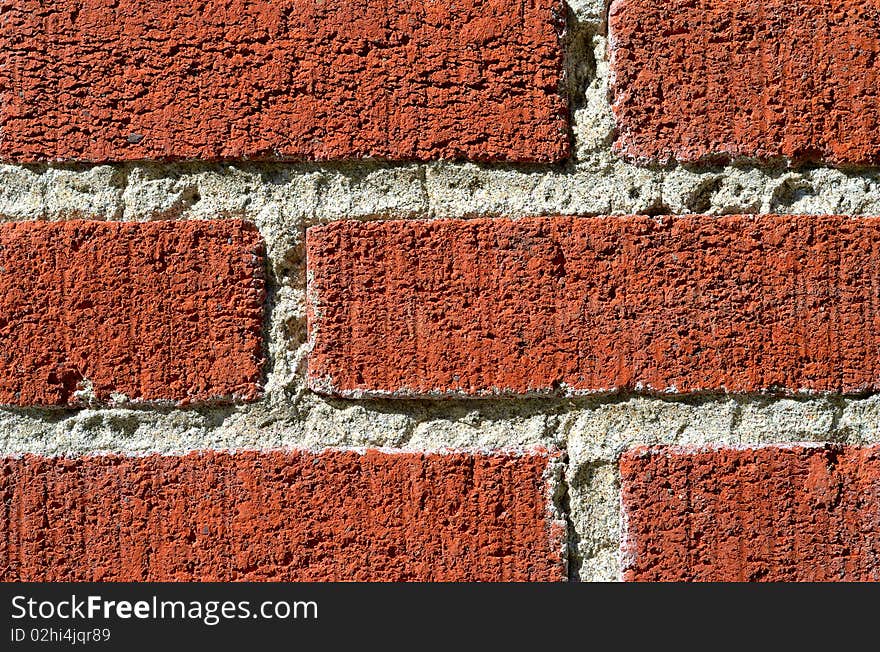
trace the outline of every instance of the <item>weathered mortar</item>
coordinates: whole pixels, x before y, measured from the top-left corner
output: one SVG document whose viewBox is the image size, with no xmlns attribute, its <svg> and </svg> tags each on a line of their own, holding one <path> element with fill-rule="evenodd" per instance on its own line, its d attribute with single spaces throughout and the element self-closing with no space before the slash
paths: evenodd
<svg viewBox="0 0 880 652">
<path fill-rule="evenodd" d="M 566 449 L 570 459 L 559 501 L 568 508 L 572 526 L 572 565 L 583 579 L 617 579 L 619 572 L 619 495 L 615 462 L 622 451 L 635 444 L 754 444 L 830 440 L 851 443 L 880 442 L 880 402 L 879 398 L 665 397 L 611 396 L 580 400 L 380 401 L 336 401 L 306 392 L 302 383 L 305 355 L 303 235 L 307 226 L 337 219 L 363 219 L 630 213 L 723 213 L 880 214 L 880 172 L 863 170 L 760 168 L 746 162 L 721 168 L 644 168 L 625 163 L 609 152 L 614 126 L 607 95 L 608 71 L 603 2 L 572 2 L 568 37 L 576 159 L 561 167 L 440 163 L 417 165 L 365 162 L 332 165 L 238 164 L 132 164 L 113 166 L 0 166 L 0 213 L 13 220 L 87 218 L 112 220 L 199 219 L 234 216 L 253 221 L 268 242 L 271 318 L 267 330 L 270 365 L 264 400 L 252 405 L 195 409 L 114 408 L 73 411 L 0 410 L 0 445 L 4 454 L 175 453 L 201 448 L 222 449 L 308 448 L 377 446 L 416 450 L 521 448 L 539 445 Z"/>
</svg>

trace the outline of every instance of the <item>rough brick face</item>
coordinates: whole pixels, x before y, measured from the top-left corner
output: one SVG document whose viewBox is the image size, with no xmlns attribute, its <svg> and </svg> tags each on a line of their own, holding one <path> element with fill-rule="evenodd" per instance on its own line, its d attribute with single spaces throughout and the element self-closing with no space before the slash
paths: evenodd
<svg viewBox="0 0 880 652">
<path fill-rule="evenodd" d="M 298 452 L 195 453 L 180 457 L 127 458 L 112 456 L 71 459 L 24 458 L 3 460 L 0 476 L 0 580 L 83 581 L 396 580 L 562 580 L 565 576 L 562 529 L 549 518 L 548 493 L 543 476 L 549 460 L 547 455 L 391 454 L 329 451 L 321 454 Z"/>
<path fill-rule="evenodd" d="M 559 391 L 582 392 L 628 389 L 750 392 L 764 390 L 854 392 L 880 389 L 880 287 L 876 281 L 880 262 L 880 221 L 876 218 L 773 216 L 679 217 L 675 218 L 626 217 L 445 220 L 433 221 L 339 222 L 308 230 L 311 357 L 308 379 L 314 389 L 346 396 L 448 393 L 474 395 Z"/>
<path fill-rule="evenodd" d="M 255 398 L 259 393 L 262 358 L 262 327 L 265 295 L 263 245 L 257 229 L 238 220 L 177 222 L 121 223 L 80 221 L 7 223 L 0 226 L 0 403 L 23 406 L 75 405 L 83 401 L 77 390 L 88 390 L 88 400 L 105 401 L 120 393 L 129 401 L 172 401 L 180 403 Z"/>
<path fill-rule="evenodd" d="M 184 0 L 3 0 L 0 4 L 0 159 L 14 161 L 267 158 L 324 160 L 370 158 L 405 159 L 469 158 L 482 160 L 557 161 L 569 155 L 565 107 L 560 91 L 562 65 L 561 32 L 564 8 L 559 0 L 456 0 L 424 3 L 405 0 L 211 0 L 195 3 Z"/>
<path fill-rule="evenodd" d="M 880 580 L 880 448 L 818 448 L 763 448 L 750 450 L 728 449 L 693 451 L 677 449 L 639 449 L 626 454 L 620 463 L 627 528 L 625 547 L 627 580 L 676 581 L 697 580 L 714 581 L 849 581 Z"/>
<path fill-rule="evenodd" d="M 777 0 L 614 0 L 610 14 L 611 54 L 614 79 L 614 109 L 618 120 L 617 151 L 635 159 L 692 161 L 746 157 L 765 159 L 784 157 L 798 161 L 822 160 L 836 164 L 880 164 L 880 70 L 875 62 L 880 50 L 880 5 L 873 0 L 800 0 L 794 3 Z"/>
</svg>

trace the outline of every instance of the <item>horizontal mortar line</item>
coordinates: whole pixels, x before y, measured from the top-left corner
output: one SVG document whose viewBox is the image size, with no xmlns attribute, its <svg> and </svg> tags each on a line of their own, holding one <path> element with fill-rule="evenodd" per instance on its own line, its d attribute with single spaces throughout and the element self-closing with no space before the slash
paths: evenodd
<svg viewBox="0 0 880 652">
<path fill-rule="evenodd" d="M 18 458 L 25 456 L 34 456 L 50 458 L 79 458 L 113 456 L 137 458 L 153 456 L 176 457 L 203 452 L 224 452 L 228 453 L 247 452 L 298 452 L 319 453 L 327 451 L 347 451 L 358 452 L 375 451 L 391 454 L 401 453 L 492 455 L 517 457 L 548 453 L 555 454 L 566 450 L 545 448 L 536 444 L 517 447 L 417 446 L 402 447 L 382 446 L 343 446 L 337 445 L 315 446 L 298 446 L 294 444 L 279 446 L 222 446 L 205 444 L 178 448 L 174 447 L 136 448 L 128 449 L 123 447 L 74 450 L 57 449 L 45 450 L 31 448 L 25 449 L 0 447 L 0 457 Z M 623 453 L 634 448 L 666 448 L 683 452 L 726 450 L 746 450 L 764 448 L 819 448 L 827 446 L 852 446 L 870 447 L 880 445 L 880 435 L 870 438 L 817 439 L 813 440 L 793 439 L 756 440 L 752 442 L 724 443 L 708 438 L 704 442 L 678 443 L 666 443 L 634 438 L 628 441 L 612 454 L 601 456 L 591 456 L 583 463 L 576 454 L 570 454 L 570 463 L 577 465 L 584 463 L 604 466 L 615 464 Z"/>
<path fill-rule="evenodd" d="M 790 169 L 777 168 L 672 166 L 661 170 L 629 165 L 612 156 L 605 148 L 595 159 L 561 171 L 543 167 L 535 171 L 470 163 L 402 164 L 395 166 L 367 166 L 346 172 L 337 166 L 316 166 L 283 179 L 245 178 L 249 175 L 271 174 L 261 167 L 195 164 L 184 171 L 171 164 L 146 164 L 140 168 L 123 165 L 127 178 L 135 168 L 150 171 L 143 179 L 117 186 L 107 180 L 86 179 L 89 194 L 107 193 L 110 204 L 90 210 L 76 204 L 85 191 L 63 192 L 60 199 L 51 192 L 53 188 L 65 189 L 65 167 L 45 169 L 59 172 L 46 182 L 35 172 L 31 179 L 11 178 L 8 183 L 5 220 L 17 221 L 37 219 L 53 221 L 73 218 L 141 222 L 163 219 L 173 220 L 235 218 L 258 222 L 271 230 L 280 225 L 278 220 L 260 215 L 268 205 L 282 209 L 310 189 L 301 189 L 288 198 L 282 190 L 316 174 L 325 176 L 326 183 L 342 182 L 339 188 L 331 187 L 328 201 L 335 203 L 340 193 L 345 201 L 356 201 L 361 194 L 378 199 L 397 196 L 395 188 L 373 187 L 367 180 L 389 175 L 388 181 L 419 189 L 418 205 L 394 206 L 359 214 L 357 210 L 321 216 L 322 190 L 316 192 L 314 202 L 289 217 L 280 217 L 280 224 L 297 229 L 338 220 L 424 219 L 498 217 L 516 218 L 543 215 L 577 215 L 584 216 L 636 214 L 764 214 L 793 212 L 785 203 L 768 208 L 765 201 L 781 186 L 801 181 L 818 185 L 811 205 L 794 213 L 819 215 L 834 212 L 857 216 L 875 215 L 880 211 L 841 207 L 842 198 L 827 188 L 829 179 L 810 180 L 808 174 L 819 170 L 835 175 L 841 182 L 880 183 L 880 168 L 868 168 L 853 173 L 830 166 Z M 657 210 L 657 201 L 669 203 L 657 194 L 670 174 L 681 189 L 670 193 L 664 186 L 663 195 L 673 204 L 687 204 L 689 194 L 700 192 L 701 174 L 720 180 L 735 180 L 736 176 L 754 172 L 761 178 L 752 178 L 746 193 L 735 198 L 735 204 L 701 210 L 671 209 Z M 196 185 L 201 196 L 197 202 L 182 201 L 183 206 L 142 207 L 136 190 L 142 187 L 152 196 L 151 183 L 164 183 Z M 470 199 L 456 198 L 461 185 L 477 179 L 490 188 L 510 189 L 515 203 L 527 208 L 474 207 Z M 574 205 L 567 194 L 582 188 L 589 194 L 598 182 L 607 186 L 606 195 L 624 209 L 612 210 L 590 195 L 584 208 Z M 547 181 L 556 200 L 533 199 L 535 188 Z M 637 187 L 652 189 L 646 196 L 627 197 L 635 178 Z M 103 166 L 98 165 L 68 171 L 73 180 Z M 28 172 L 28 166 L 0 165 L 0 173 Z M 449 206 L 442 200 L 442 191 L 451 184 L 456 195 Z M 257 197 L 259 206 L 241 207 L 240 197 Z M 412 179 L 397 179 L 399 172 L 410 170 Z M 828 198 L 833 208 L 824 209 L 823 196 Z M 438 178 L 433 183 L 426 171 L 430 170 Z M 163 192 L 172 196 L 181 191 L 173 189 Z M 679 171 L 685 173 L 682 181 L 674 177 Z M 498 204 L 498 197 L 490 197 L 489 204 Z M 135 197 L 124 198 L 132 187 Z M 246 183 L 251 189 L 237 187 L 237 183 Z M 241 175 L 229 177 L 230 169 Z M 613 173 L 604 172 L 611 163 Z"/>
<path fill-rule="evenodd" d="M 386 454 L 424 454 L 441 456 L 466 454 L 475 456 L 512 457 L 545 456 L 552 458 L 566 454 L 565 448 L 534 445 L 499 447 L 404 447 L 378 446 L 341 446 L 337 445 L 317 446 L 298 446 L 294 445 L 274 446 L 243 446 L 227 447 L 206 445 L 179 449 L 153 450 L 97 449 L 89 451 L 72 452 L 68 451 L 33 451 L 5 450 L 0 447 L 0 457 L 17 458 L 32 456 L 55 459 L 60 458 L 88 458 L 113 456 L 134 459 L 153 456 L 166 457 L 179 457 L 201 453 L 294 453 L 298 452 L 316 454 L 331 452 L 349 452 L 364 455 L 371 451 Z"/>
<path fill-rule="evenodd" d="M 641 400 L 664 404 L 697 407 L 715 404 L 758 405 L 765 408 L 779 403 L 813 404 L 840 407 L 871 401 L 880 395 L 880 391 L 857 394 L 841 394 L 833 392 L 800 392 L 796 393 L 772 392 L 723 393 L 710 391 L 685 393 L 636 391 L 582 392 L 568 396 L 549 393 L 512 394 L 508 396 L 489 395 L 473 397 L 452 393 L 446 398 L 418 395 L 390 398 L 385 395 L 361 398 L 327 397 L 308 390 L 307 395 L 328 405 L 340 412 L 352 406 L 404 414 L 416 409 L 426 410 L 427 419 L 446 418 L 457 412 L 492 412 L 513 415 L 548 416 L 585 410 L 595 410 Z M 201 402 L 179 405 L 170 402 L 146 402 L 76 407 L 54 406 L 0 406 L 0 421 L 5 416 L 45 420 L 50 423 L 105 414 L 132 416 L 149 415 L 171 416 L 180 414 L 213 415 L 220 413 L 230 416 L 256 412 L 271 405 L 276 397 L 265 394 L 260 400 L 231 403 L 223 402 Z M 272 418 L 298 417 L 301 411 L 272 412 Z"/>
<path fill-rule="evenodd" d="M 573 177 L 586 173 L 598 173 L 605 177 L 627 179 L 627 174 L 604 173 L 596 167 L 598 160 L 620 163 L 627 171 L 641 171 L 660 174 L 667 174 L 679 171 L 723 176 L 732 172 L 751 172 L 773 178 L 786 174 L 802 175 L 825 172 L 836 172 L 847 176 L 880 178 L 880 166 L 864 165 L 837 165 L 817 163 L 793 164 L 785 159 L 765 160 L 743 157 L 722 164 L 669 162 L 661 164 L 632 163 L 612 152 L 610 146 L 587 151 L 579 158 L 556 164 L 440 160 L 434 161 L 386 161 L 366 159 L 332 162 L 255 162 L 242 160 L 217 162 L 202 160 L 167 162 L 152 160 L 96 163 L 53 163 L 25 164 L 0 161 L 0 173 L 18 171 L 41 177 L 50 171 L 75 175 L 86 174 L 103 169 L 129 173 L 134 170 L 150 171 L 149 182 L 182 181 L 188 176 L 209 173 L 227 174 L 231 171 L 255 175 L 288 174 L 291 178 L 317 174 L 337 174 L 360 179 L 372 173 L 411 171 L 417 173 L 472 170 L 493 173 L 508 173 L 531 177 L 542 172 L 548 176 Z M 122 185 L 107 184 L 107 189 L 122 192 L 133 183 L 127 175 Z M 289 180 L 264 178 L 262 182 L 271 187 L 283 185 Z"/>
<path fill-rule="evenodd" d="M 662 213 L 631 211 L 604 212 L 593 210 L 563 210 L 529 211 L 492 210 L 484 212 L 469 212 L 453 216 L 420 212 L 361 214 L 337 217 L 311 217 L 293 218 L 292 232 L 342 221 L 367 223 L 387 221 L 408 221 L 431 222 L 468 221 L 495 219 L 513 221 L 540 218 L 552 219 L 556 217 L 589 218 L 651 217 L 656 219 L 669 218 L 702 217 L 706 219 L 729 217 L 735 213 L 687 212 L 666 212 Z M 24 222 L 56 222 L 85 221 L 138 224 L 157 222 L 204 222 L 230 220 L 244 221 L 254 225 L 268 243 L 266 236 L 276 225 L 264 222 L 257 213 L 245 211 L 231 211 L 190 213 L 184 212 L 179 215 L 153 217 L 141 215 L 123 215 L 119 216 L 54 214 L 49 216 L 41 215 L 0 215 L 0 224 Z M 734 214 L 749 217 L 785 216 L 790 217 L 819 217 L 833 214 L 828 211 L 798 211 L 794 213 L 785 213 L 779 210 L 740 212 Z M 832 213 L 856 220 L 864 218 L 880 217 L 880 210 Z M 269 252 L 266 259 L 274 264 L 290 267 L 282 260 L 274 260 Z M 284 288 L 290 285 L 285 283 L 273 284 L 267 282 L 267 287 Z M 606 393 L 617 391 L 609 389 Z"/>
<path fill-rule="evenodd" d="M 209 445 L 176 449 L 154 450 L 130 449 L 97 449 L 90 451 L 71 452 L 67 451 L 8 451 L 0 448 L 0 457 L 19 458 L 26 456 L 34 456 L 54 459 L 61 458 L 90 458 L 111 456 L 134 459 L 152 456 L 167 457 L 179 457 L 201 453 L 292 453 L 319 454 L 329 452 L 349 452 L 364 455 L 370 452 L 393 455 L 398 454 L 402 455 L 421 454 L 441 456 L 462 455 L 501 457 L 519 457 L 544 456 L 565 467 L 568 463 L 568 453 L 565 447 L 534 444 L 520 446 L 482 447 L 453 446 L 445 447 L 396 447 L 384 445 L 350 445 L 300 446 L 292 444 L 279 446 L 240 446 L 226 447 Z"/>
<path fill-rule="evenodd" d="M 644 418 L 636 429 L 639 433 L 606 442 L 575 430 L 565 442 L 535 440 L 520 444 L 481 444 L 465 445 L 453 440 L 419 444 L 340 444 L 336 443 L 318 444 L 282 437 L 279 443 L 256 445 L 254 441 L 279 441 L 275 433 L 254 433 L 245 441 L 237 441 L 234 436 L 220 444 L 209 430 L 206 436 L 193 436 L 187 444 L 171 444 L 168 439 L 174 435 L 160 428 L 154 438 L 138 437 L 139 444 L 133 445 L 124 435 L 112 441 L 100 436 L 100 441 L 65 443 L 49 441 L 46 447 L 37 445 L 40 438 L 30 430 L 23 445 L 0 444 L 0 456 L 13 457 L 32 455 L 51 457 L 82 457 L 116 455 L 128 457 L 143 457 L 151 455 L 178 456 L 205 451 L 243 452 L 248 451 L 305 451 L 348 450 L 357 451 L 374 450 L 404 453 L 455 453 L 517 455 L 567 452 L 572 463 L 613 464 L 627 450 L 638 447 L 669 447 L 684 450 L 743 449 L 773 447 L 782 448 L 831 445 L 870 446 L 880 444 L 880 431 L 864 434 L 818 434 L 811 438 L 799 432 L 788 438 L 778 435 L 740 435 L 726 442 L 724 435 L 691 429 L 687 437 L 660 437 L 652 435 L 659 429 L 651 418 Z M 862 423 L 850 422 L 848 430 L 875 423 L 874 419 L 867 419 Z M 581 439 L 587 442 L 586 451 L 580 448 Z M 601 449 L 593 452 L 591 446 Z"/>
</svg>

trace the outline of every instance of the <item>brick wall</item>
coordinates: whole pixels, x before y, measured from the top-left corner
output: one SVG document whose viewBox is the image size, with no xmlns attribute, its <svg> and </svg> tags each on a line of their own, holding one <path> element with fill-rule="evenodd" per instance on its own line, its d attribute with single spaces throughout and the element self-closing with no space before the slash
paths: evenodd
<svg viewBox="0 0 880 652">
<path fill-rule="evenodd" d="M 412 4 L 390 0 L 0 1 L 0 428 L 0 580 L 868 580 L 880 574 L 877 539 L 880 358 L 880 103 L 876 89 L 880 7 L 844 0 L 783 3 L 692 0 L 458 0 Z"/>
</svg>

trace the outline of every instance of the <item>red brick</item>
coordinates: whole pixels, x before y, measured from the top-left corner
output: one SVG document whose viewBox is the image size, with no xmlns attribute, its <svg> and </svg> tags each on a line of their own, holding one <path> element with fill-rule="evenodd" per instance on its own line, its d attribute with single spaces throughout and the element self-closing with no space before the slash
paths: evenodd
<svg viewBox="0 0 880 652">
<path fill-rule="evenodd" d="M 124 394 L 130 401 L 173 401 L 181 404 L 209 400 L 251 399 L 258 396 L 262 362 L 262 320 L 264 311 L 263 244 L 255 227 L 236 220 L 133 223 L 80 221 L 7 223 L 0 226 L 0 403 L 17 406 L 79 404 L 75 391 L 91 388 L 95 400 L 106 401 L 114 393 Z"/>
<path fill-rule="evenodd" d="M 444 220 L 432 221 L 338 222 L 308 230 L 310 355 L 308 376 L 312 389 L 344 396 L 379 395 L 482 395 L 646 389 L 665 392 L 726 391 L 812 391 L 853 393 L 880 390 L 880 218 L 776 216 L 685 217 L 675 218 L 625 217 Z"/>
<path fill-rule="evenodd" d="M 2 460 L 0 478 L 0 579 L 8 581 L 101 581 L 530 580 L 564 580 L 563 531 L 549 516 L 548 489 L 542 476 L 548 464 L 548 455 L 392 454 L 329 451 L 324 453 L 282 452 L 197 453 L 179 457 L 126 458 L 114 456 L 73 459 L 22 458 Z"/>
<path fill-rule="evenodd" d="M 626 579 L 648 581 L 880 581 L 880 448 L 852 448 L 829 446 L 815 447 L 698 450 L 666 449 L 638 449 L 624 455 L 620 463 L 626 530 L 624 546 Z"/>
<path fill-rule="evenodd" d="M 824 161 L 835 164 L 880 164 L 880 68 L 875 64 L 880 51 L 880 4 L 858 0 L 802 0 L 793 3 L 776 0 L 617 0 L 611 5 L 610 22 L 614 107 L 619 125 L 615 149 L 633 159 L 695 161 L 746 157 L 764 159 L 783 157 L 796 161 Z"/>
<path fill-rule="evenodd" d="M 425 160 L 443 158 L 548 162 L 567 158 L 569 151 L 565 102 L 561 96 L 563 3 L 559 0 L 455 0 L 423 3 L 406 0 L 205 0 L 0 0 L 0 159 L 12 161 L 178 159 L 358 159 L 366 157 Z"/>
</svg>

